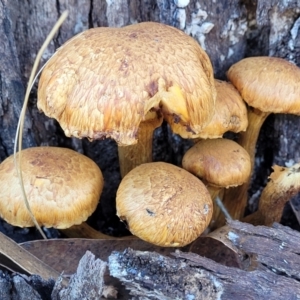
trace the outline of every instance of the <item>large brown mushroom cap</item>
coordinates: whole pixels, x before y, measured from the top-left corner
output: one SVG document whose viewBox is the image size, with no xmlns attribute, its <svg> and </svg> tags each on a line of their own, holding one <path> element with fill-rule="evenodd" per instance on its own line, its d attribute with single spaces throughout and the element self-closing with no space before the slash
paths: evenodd
<svg viewBox="0 0 300 300">
<path fill-rule="evenodd" d="M 88 218 L 96 208 L 103 188 L 103 179 L 102 174 L 98 166 L 90 159 L 72 150 L 54 147 L 35 147 L 22 150 L 21 163 L 22 161 L 22 172 L 25 191 L 32 211 L 36 219 L 39 224 L 46 227 L 67 228 L 75 224 L 80 224 Z M 0 216 L 9 223 L 15 226 L 24 227 L 34 226 L 26 207 L 22 196 L 21 189 L 14 162 L 13 156 L 10 156 L 0 164 Z"/>
<path fill-rule="evenodd" d="M 247 181 L 251 171 L 251 164 L 250 157 L 246 150 L 241 147 L 240 145 L 233 141 L 228 139 L 214 139 L 210 140 L 201 140 L 187 151 L 184 156 L 182 162 L 183 168 L 190 172 L 201 179 L 206 183 L 212 186 L 220 188 L 227 188 L 240 185 Z"/>
<path fill-rule="evenodd" d="M 215 92 L 211 62 L 205 52 L 194 39 L 177 29 L 163 24 L 146 22 L 119 28 L 111 28 L 103 27 L 90 29 L 76 36 L 63 45 L 48 62 L 40 78 L 38 93 L 38 108 L 48 116 L 58 120 L 66 135 L 82 138 L 97 139 L 108 137 L 115 139 L 121 146 L 136 143 L 139 124 L 146 118 L 149 111 L 154 110 L 160 110 L 172 127 L 176 123 L 182 123 L 188 131 L 199 132 L 210 120 L 213 114 L 215 99 Z"/>
<path fill-rule="evenodd" d="M 239 91 L 246 102 L 251 106 L 258 109 L 263 112 L 282 113 L 300 114 L 300 68 L 293 64 L 281 58 L 263 56 L 265 57 L 250 57 L 242 60 L 231 66 L 227 73 L 228 78 Z"/>
<path fill-rule="evenodd" d="M 183 169 L 167 163 L 161 162 L 142 164 L 135 168 L 124 177 L 119 187 L 116 200 L 117 206 L 117 214 L 122 220 L 126 220 L 131 232 L 142 239 L 151 243 L 162 246 L 174 247 L 187 245 L 195 239 L 205 230 L 209 223 L 212 215 L 212 201 L 208 192 L 203 183 L 197 178 Z"/>
</svg>

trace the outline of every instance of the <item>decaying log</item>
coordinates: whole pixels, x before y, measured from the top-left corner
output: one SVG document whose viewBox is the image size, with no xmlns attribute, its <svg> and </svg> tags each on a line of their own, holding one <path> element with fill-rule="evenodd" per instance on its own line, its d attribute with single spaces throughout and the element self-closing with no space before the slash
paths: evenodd
<svg viewBox="0 0 300 300">
<path fill-rule="evenodd" d="M 227 267 L 193 253 L 185 253 L 178 251 L 173 254 L 175 258 L 165 257 L 156 253 L 135 251 L 128 249 L 123 252 L 114 252 L 109 259 L 109 267 L 111 275 L 118 278 L 129 290 L 134 299 L 228 299 L 300 299 L 299 267 L 300 259 L 298 252 L 300 244 L 300 234 L 287 227 L 277 224 L 272 228 L 261 226 L 256 227 L 249 224 L 231 220 L 228 225 L 227 244 L 244 255 L 239 256 L 244 259 L 243 265 L 244 269 Z"/>
<path fill-rule="evenodd" d="M 219 299 L 226 300 L 253 299 L 257 300 L 278 299 L 300 299 L 300 258 L 298 249 L 300 249 L 300 233 L 289 228 L 276 223 L 271 227 L 255 226 L 237 221 L 229 221 L 227 226 L 217 234 L 210 234 L 205 238 L 207 241 L 211 238 L 222 242 L 225 246 L 236 254 L 237 264 L 226 264 L 226 256 L 218 262 L 192 252 L 183 252 L 178 250 L 170 255 L 170 251 L 165 251 L 163 255 L 156 252 L 127 249 L 113 252 L 108 258 L 109 274 L 117 279 L 114 284 L 119 293 L 119 281 L 130 291 L 132 298 L 128 296 L 124 298 L 124 293 L 113 294 L 114 299 L 201 299 Z M 88 292 L 99 294 L 104 284 L 108 284 L 108 276 L 103 276 L 106 263 L 88 252 L 82 258 L 76 273 L 70 281 L 68 287 L 60 287 L 58 281 L 52 292 L 51 300 L 64 299 L 73 293 L 80 295 L 80 299 L 90 299 Z M 49 287 L 53 287 L 55 281 L 32 280 L 39 277 L 16 274 L 11 276 L 0 274 L 0 296 L 5 299 L 5 293 L 11 296 L 12 290 L 16 290 L 15 286 L 18 285 L 24 299 L 51 299 L 41 295 L 41 287 L 47 288 L 50 296 Z M 197 246 L 190 245 L 189 250 L 201 253 L 197 249 L 201 243 L 196 242 Z M 61 270 L 69 267 L 69 262 L 60 261 Z M 115 288 L 104 292 L 115 292 Z M 36 289 L 38 281 L 40 290 Z M 44 258 L 47 263 L 47 254 Z"/>
<path fill-rule="evenodd" d="M 228 225 L 230 229 L 228 236 L 228 241 L 240 251 L 241 251 L 247 256 L 248 264 L 242 264 L 245 266 L 245 270 L 255 270 L 253 269 L 268 271 L 278 274 L 287 278 L 292 278 L 298 281 L 300 280 L 300 257 L 299 253 L 300 245 L 300 233 L 286 226 L 276 223 L 274 223 L 272 227 L 260 226 L 254 226 L 249 224 L 236 221 L 229 221 Z"/>
<path fill-rule="evenodd" d="M 79 262 L 76 273 L 71 276 L 69 282 L 66 284 L 63 273 L 55 282 L 54 279 L 45 280 L 37 275 L 28 276 L 23 274 L 3 272 L 0 269 L 0 300 L 7 300 L 14 299 L 19 300 L 29 300 L 73 300 L 77 299 L 84 300 L 96 299 L 113 298 L 117 298 L 117 292 L 113 286 L 104 286 L 104 273 L 106 269 L 106 262 L 96 258 L 90 251 L 87 251 Z"/>
<path fill-rule="evenodd" d="M 94 255 L 89 251 L 87 251 L 80 261 L 77 270 L 75 274 L 71 276 L 69 283 L 67 287 L 63 287 L 61 284 L 62 279 L 58 279 L 56 282 L 51 295 L 51 300 L 66 300 L 79 299 L 83 300 L 96 299 L 100 299 L 102 294 L 104 285 L 103 278 L 106 267 L 106 263 L 99 259 L 96 259 Z"/>
</svg>

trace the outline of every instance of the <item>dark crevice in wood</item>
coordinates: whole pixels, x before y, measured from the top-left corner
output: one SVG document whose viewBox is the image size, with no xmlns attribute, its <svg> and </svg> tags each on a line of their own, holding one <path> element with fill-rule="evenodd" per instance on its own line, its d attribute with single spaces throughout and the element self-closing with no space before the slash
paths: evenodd
<svg viewBox="0 0 300 300">
<path fill-rule="evenodd" d="M 89 28 L 93 28 L 94 27 L 93 20 L 93 14 L 94 4 L 94 0 L 90 0 L 90 8 L 88 16 Z"/>
<path fill-rule="evenodd" d="M 55 49 L 58 49 L 60 47 L 60 43 L 59 42 L 61 38 L 61 28 L 59 28 L 56 35 L 53 40 L 55 47 Z M 57 15 L 60 16 L 62 12 L 61 13 L 61 9 L 60 0 L 56 0 L 56 5 Z"/>
</svg>

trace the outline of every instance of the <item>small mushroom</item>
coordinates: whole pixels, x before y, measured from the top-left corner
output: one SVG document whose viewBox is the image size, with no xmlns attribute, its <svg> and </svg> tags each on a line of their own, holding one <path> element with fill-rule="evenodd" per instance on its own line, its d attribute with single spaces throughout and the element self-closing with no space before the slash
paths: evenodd
<svg viewBox="0 0 300 300">
<path fill-rule="evenodd" d="M 241 94 L 243 99 L 248 105 L 248 127 L 246 131 L 239 134 L 238 142 L 249 153 L 251 160 L 251 167 L 253 172 L 256 144 L 260 129 L 266 118 L 272 113 L 280 113 L 300 115 L 300 68 L 289 62 L 283 59 L 274 57 L 250 57 L 242 60 L 231 66 L 227 74 L 228 78 Z M 236 188 L 226 190 L 223 200 L 230 214 L 236 219 L 240 219 L 243 217 L 245 208 L 247 204 L 248 192 L 251 176 L 251 174 L 246 183 Z"/>
<path fill-rule="evenodd" d="M 35 147 L 22 150 L 21 171 L 22 169 L 24 187 L 32 212 L 36 219 L 39 225 L 61 229 L 70 227 L 75 224 L 79 224 L 85 221 L 95 210 L 99 201 L 103 186 L 103 179 L 102 174 L 98 166 L 89 158 L 72 150 L 68 149 L 53 147 Z M 25 227 L 35 226 L 25 205 L 21 190 L 13 155 L 5 159 L 0 165 L 0 188 L 1 192 L 0 207 L 0 216 L 6 221 L 14 226 Z"/>
<path fill-rule="evenodd" d="M 190 133 L 189 137 L 197 141 L 201 139 L 210 139 L 221 138 L 228 131 L 236 133 L 246 130 L 248 125 L 247 113 L 247 109 L 246 104 L 243 100 L 240 94 L 237 90 L 232 84 L 228 82 L 214 79 L 217 97 L 216 98 L 215 108 L 213 116 L 210 122 L 203 129 L 199 134 Z"/>
<path fill-rule="evenodd" d="M 205 230 L 209 223 L 212 215 L 212 201 L 208 191 L 202 182 L 192 174 L 181 168 L 164 162 L 154 162 L 152 163 L 142 164 L 131 171 L 123 178 L 117 192 L 116 204 L 117 206 L 117 214 L 121 219 L 127 223 L 129 229 L 133 234 L 142 239 L 153 244 L 166 247 L 181 247 L 190 243 L 194 240 Z"/>
<path fill-rule="evenodd" d="M 246 150 L 232 140 L 220 138 L 221 139 L 214 139 L 200 140 L 187 151 L 184 156 L 182 162 L 183 168 L 201 179 L 206 186 L 210 193 L 212 200 L 216 200 L 216 198 L 222 190 L 237 186 L 243 184 L 248 178 L 251 171 L 251 166 L 250 157 Z M 210 225 L 211 229 L 219 227 L 218 219 L 221 218 L 219 209 L 214 201 L 214 210 L 212 220 Z"/>
<path fill-rule="evenodd" d="M 47 63 L 40 78 L 38 90 L 38 108 L 48 116 L 57 120 L 67 136 L 94 139 L 112 138 L 118 143 L 120 166 L 122 176 L 139 164 L 152 161 L 152 139 L 154 128 L 159 127 L 164 117 L 169 123 L 172 129 L 177 122 L 183 125 L 185 131 L 197 133 L 201 131 L 212 118 L 215 102 L 215 91 L 212 66 L 208 56 L 194 39 L 176 28 L 153 22 L 144 22 L 120 28 L 99 27 L 90 29 L 77 35 L 61 46 Z"/>
<path fill-rule="evenodd" d="M 266 186 L 263 190 L 261 196 L 259 200 L 259 205 L 258 210 L 254 213 L 247 216 L 243 221 L 251 223 L 257 225 L 262 225 L 271 226 L 275 222 L 280 222 L 285 204 L 293 197 L 300 192 L 300 162 L 290 167 L 283 167 L 276 165 L 273 166 L 273 171 L 269 177 L 269 180 Z"/>
</svg>

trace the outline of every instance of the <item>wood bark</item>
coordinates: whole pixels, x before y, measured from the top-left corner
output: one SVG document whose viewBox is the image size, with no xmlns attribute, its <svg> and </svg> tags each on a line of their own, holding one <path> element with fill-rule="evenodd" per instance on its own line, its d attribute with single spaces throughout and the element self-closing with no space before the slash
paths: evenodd
<svg viewBox="0 0 300 300">
<path fill-rule="evenodd" d="M 205 1 L 192 0 L 185 8 L 177 7 L 174 0 L 152 0 L 142 1 L 116 0 L 112 1 L 98 0 L 66 0 L 36 1 L 0 0 L 0 7 L 0 137 L 0 162 L 13 152 L 15 130 L 23 100 L 26 85 L 36 53 L 58 17 L 65 9 L 69 9 L 69 16 L 43 55 L 41 66 L 45 63 L 58 47 L 75 34 L 92 27 L 103 26 L 123 26 L 137 22 L 152 21 L 168 24 L 179 28 L 195 38 L 210 56 L 214 69 L 215 77 L 225 79 L 226 70 L 235 62 L 246 56 L 257 55 L 271 55 L 283 57 L 300 65 L 299 18 L 300 1 L 235 0 Z M 124 228 L 116 226 L 115 205 L 115 193 L 120 181 L 116 142 L 110 140 L 90 142 L 73 138 L 66 138 L 56 121 L 50 119 L 38 112 L 36 105 L 36 85 L 30 99 L 24 133 L 24 147 L 44 145 L 67 147 L 72 148 L 92 158 L 100 167 L 103 172 L 106 182 L 97 213 L 88 221 L 99 228 L 106 228 L 106 233 L 114 234 Z M 299 161 L 299 132 L 300 118 L 286 115 L 278 115 L 269 117 L 262 130 L 257 150 L 256 174 L 250 193 L 251 199 L 249 208 L 253 211 L 256 207 L 256 197 L 265 183 L 273 163 L 282 164 Z M 165 161 L 180 165 L 183 153 L 190 147 L 190 142 L 173 135 L 165 124 L 155 132 L 154 149 L 154 160 Z"/>
<path fill-rule="evenodd" d="M 70 280 L 62 285 L 59 277 L 54 280 L 44 280 L 28 271 L 28 276 L 16 273 L 10 274 L 0 272 L 0 293 L 1 299 L 9 299 L 12 294 L 18 299 L 74 299 L 75 295 L 82 299 L 98 299 L 100 293 L 111 293 L 119 299 L 218 299 L 229 300 L 242 299 L 299 299 L 300 295 L 299 251 L 300 243 L 300 233 L 276 222 L 272 227 L 260 226 L 255 226 L 237 221 L 230 221 L 228 225 L 216 232 L 205 237 L 201 237 L 180 251 L 175 248 L 165 248 L 157 247 L 139 240 L 126 241 L 122 240 L 97 240 L 77 239 L 69 240 L 58 239 L 29 242 L 21 245 L 28 251 L 49 266 L 53 267 L 58 274 L 71 275 Z M 11 264 L 11 270 L 15 270 L 16 264 Z M 15 255 L 11 254 L 10 259 L 14 259 Z M 107 262 L 108 270 L 104 271 Z M 98 293 L 98 297 L 92 296 Z"/>
<path fill-rule="evenodd" d="M 220 299 L 224 300 L 243 299 L 259 299 L 263 300 L 272 299 L 299 299 L 300 295 L 299 272 L 299 265 L 300 261 L 298 252 L 300 237 L 300 233 L 275 223 L 273 228 L 262 226 L 254 226 L 236 221 L 231 221 L 228 226 L 227 233 L 223 238 L 228 246 L 239 253 L 242 268 L 227 267 L 214 261 L 190 252 L 182 252 L 178 251 L 174 253 L 175 259 L 151 252 L 136 251 L 128 249 L 123 252 L 114 252 L 109 259 L 109 267 L 111 275 L 119 279 L 126 287 L 134 299 L 158 299 L 162 300 L 177 299 Z"/>
</svg>

